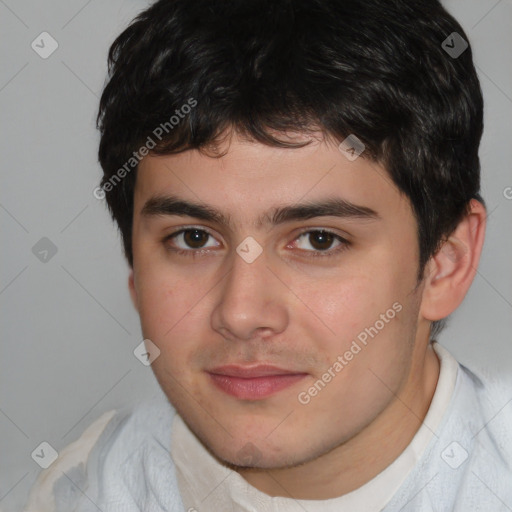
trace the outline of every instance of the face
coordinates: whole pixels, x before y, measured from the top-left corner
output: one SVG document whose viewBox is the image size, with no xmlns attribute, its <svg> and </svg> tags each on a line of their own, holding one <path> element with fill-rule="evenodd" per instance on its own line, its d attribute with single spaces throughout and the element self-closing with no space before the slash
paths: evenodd
<svg viewBox="0 0 512 512">
<path fill-rule="evenodd" d="M 351 439 L 388 409 L 392 399 L 406 384 L 415 356 L 421 288 L 417 287 L 418 258 L 417 227 L 408 199 L 401 195 L 382 167 L 361 157 L 351 161 L 334 145 L 321 140 L 299 149 L 280 149 L 242 140 L 234 136 L 224 157 L 214 158 L 194 150 L 170 156 L 147 156 L 139 165 L 135 194 L 133 232 L 134 265 L 131 289 L 141 320 L 143 335 L 158 347 L 161 353 L 151 365 L 161 387 L 186 423 L 217 457 L 232 464 L 268 468 L 284 467 L 315 459 Z"/>
</svg>

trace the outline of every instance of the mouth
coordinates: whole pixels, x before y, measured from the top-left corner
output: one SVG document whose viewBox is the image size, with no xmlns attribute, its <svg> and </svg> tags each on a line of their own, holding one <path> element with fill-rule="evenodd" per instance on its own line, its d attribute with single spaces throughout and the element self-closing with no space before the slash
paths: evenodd
<svg viewBox="0 0 512 512">
<path fill-rule="evenodd" d="M 292 370 L 285 369 L 270 365 L 228 365 L 207 370 L 207 372 L 213 384 L 219 389 L 227 394 L 243 400 L 261 400 L 277 393 L 295 384 L 307 376 L 307 373 L 299 372 Z"/>
</svg>

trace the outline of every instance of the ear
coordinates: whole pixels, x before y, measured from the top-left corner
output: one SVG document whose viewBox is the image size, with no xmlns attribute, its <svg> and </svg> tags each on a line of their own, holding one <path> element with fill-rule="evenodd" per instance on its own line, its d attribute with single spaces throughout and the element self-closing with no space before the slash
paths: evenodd
<svg viewBox="0 0 512 512">
<path fill-rule="evenodd" d="M 439 251 L 431 258 L 426 268 L 425 286 L 423 291 L 420 315 L 428 321 L 436 321 L 447 317 L 461 304 L 475 276 L 480 258 L 484 240 L 486 221 L 486 210 L 482 203 L 476 200 L 470 200 L 470 211 L 458 225 L 454 231 L 443 244 Z"/>
<path fill-rule="evenodd" d="M 132 302 L 136 310 L 138 311 L 138 303 L 137 292 L 135 287 L 134 276 L 134 272 L 132 267 L 130 270 L 128 281 L 129 289 Z"/>
</svg>

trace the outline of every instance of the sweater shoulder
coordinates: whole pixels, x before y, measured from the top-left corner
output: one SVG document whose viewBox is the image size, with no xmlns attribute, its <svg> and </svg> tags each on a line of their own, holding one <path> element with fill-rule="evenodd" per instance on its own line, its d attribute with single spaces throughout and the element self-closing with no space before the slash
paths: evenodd
<svg viewBox="0 0 512 512">
<path fill-rule="evenodd" d="M 88 498 L 93 498 L 101 492 L 103 481 L 110 479 L 111 468 L 118 468 L 148 441 L 148 437 L 164 440 L 169 434 L 166 426 L 173 418 L 175 411 L 160 392 L 149 399 L 105 412 L 86 428 L 79 438 L 62 449 L 54 463 L 46 469 L 42 470 L 31 489 L 23 512 L 67 512 L 82 510 L 85 493 Z"/>
<path fill-rule="evenodd" d="M 56 508 L 54 489 L 55 484 L 65 475 L 71 474 L 70 479 L 74 475 L 79 480 L 84 480 L 78 476 L 84 473 L 91 452 L 107 426 L 113 419 L 118 414 L 118 410 L 113 409 L 104 413 L 90 425 L 86 429 L 78 439 L 68 445 L 58 453 L 57 459 L 47 468 L 41 471 L 31 489 L 25 506 L 22 512 L 54 512 Z"/>
</svg>

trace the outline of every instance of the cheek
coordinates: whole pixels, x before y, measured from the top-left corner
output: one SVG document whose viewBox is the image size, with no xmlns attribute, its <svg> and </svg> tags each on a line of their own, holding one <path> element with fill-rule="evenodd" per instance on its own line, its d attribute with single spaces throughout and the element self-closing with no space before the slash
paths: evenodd
<svg viewBox="0 0 512 512">
<path fill-rule="evenodd" d="M 368 368 L 381 368 L 386 375 L 395 375 L 397 366 L 410 351 L 410 340 L 414 338 L 418 308 L 417 299 L 411 292 L 415 284 L 415 267 L 408 270 L 382 261 L 380 265 L 366 266 L 364 271 L 360 270 L 348 272 L 337 279 L 331 280 L 319 289 L 318 282 L 309 284 L 305 289 L 304 302 L 317 316 L 308 315 L 300 321 L 303 329 L 307 329 L 319 352 L 323 353 L 327 368 L 335 362 L 338 356 L 346 356 L 347 364 L 343 371 L 346 378 L 355 382 L 360 380 L 363 387 L 367 386 L 376 378 L 369 373 Z"/>
<path fill-rule="evenodd" d="M 190 391 L 193 387 L 190 381 L 190 359 L 195 349 L 194 340 L 200 339 L 195 330 L 197 323 L 194 318 L 195 311 L 193 306 L 198 302 L 197 293 L 193 286 L 183 284 L 182 280 L 169 278 L 165 279 L 160 276 L 146 274 L 140 291 L 141 296 L 139 312 L 142 332 L 145 339 L 149 339 L 160 349 L 160 355 L 151 363 L 152 370 L 161 386 L 172 400 L 178 400 L 181 396 L 180 392 L 184 387 Z"/>
<path fill-rule="evenodd" d="M 307 315 L 310 322 L 322 322 L 327 332 L 341 342 L 350 340 L 359 333 L 379 320 L 379 315 L 386 312 L 390 308 L 400 295 L 396 283 L 389 279 L 389 275 L 367 271 L 363 273 L 350 272 L 350 275 L 340 275 L 339 278 L 329 280 L 320 288 L 317 281 L 305 284 L 302 289 L 301 299 L 308 308 L 314 315 Z"/>
<path fill-rule="evenodd" d="M 197 292 L 188 280 L 181 279 L 178 274 L 160 271 L 156 265 L 148 265 L 137 274 L 137 290 L 140 319 L 144 336 L 159 344 L 168 339 L 187 326 L 188 322 L 182 322 L 183 319 L 192 308 L 197 300 Z"/>
<path fill-rule="evenodd" d="M 324 361 L 325 365 L 307 386 L 317 386 L 315 382 L 327 373 L 331 375 L 329 384 L 323 388 L 307 407 L 311 418 L 321 417 L 328 411 L 331 421 L 323 422 L 331 426 L 326 427 L 333 436 L 349 437 L 373 420 L 377 414 L 387 406 L 406 380 L 410 365 L 415 329 L 414 319 L 417 311 L 413 305 L 389 304 L 384 300 L 380 302 L 372 295 L 372 310 L 365 309 L 369 304 L 364 301 L 352 305 L 351 311 L 339 312 L 339 322 L 336 336 L 331 336 L 330 343 L 323 341 Z M 308 394 L 316 390 L 306 386 L 302 391 Z M 357 321 L 349 319 L 352 312 L 358 316 Z M 364 316 L 357 313 L 361 306 Z M 388 322 L 381 320 L 380 313 Z M 347 320 L 341 316 L 347 315 Z"/>
</svg>

